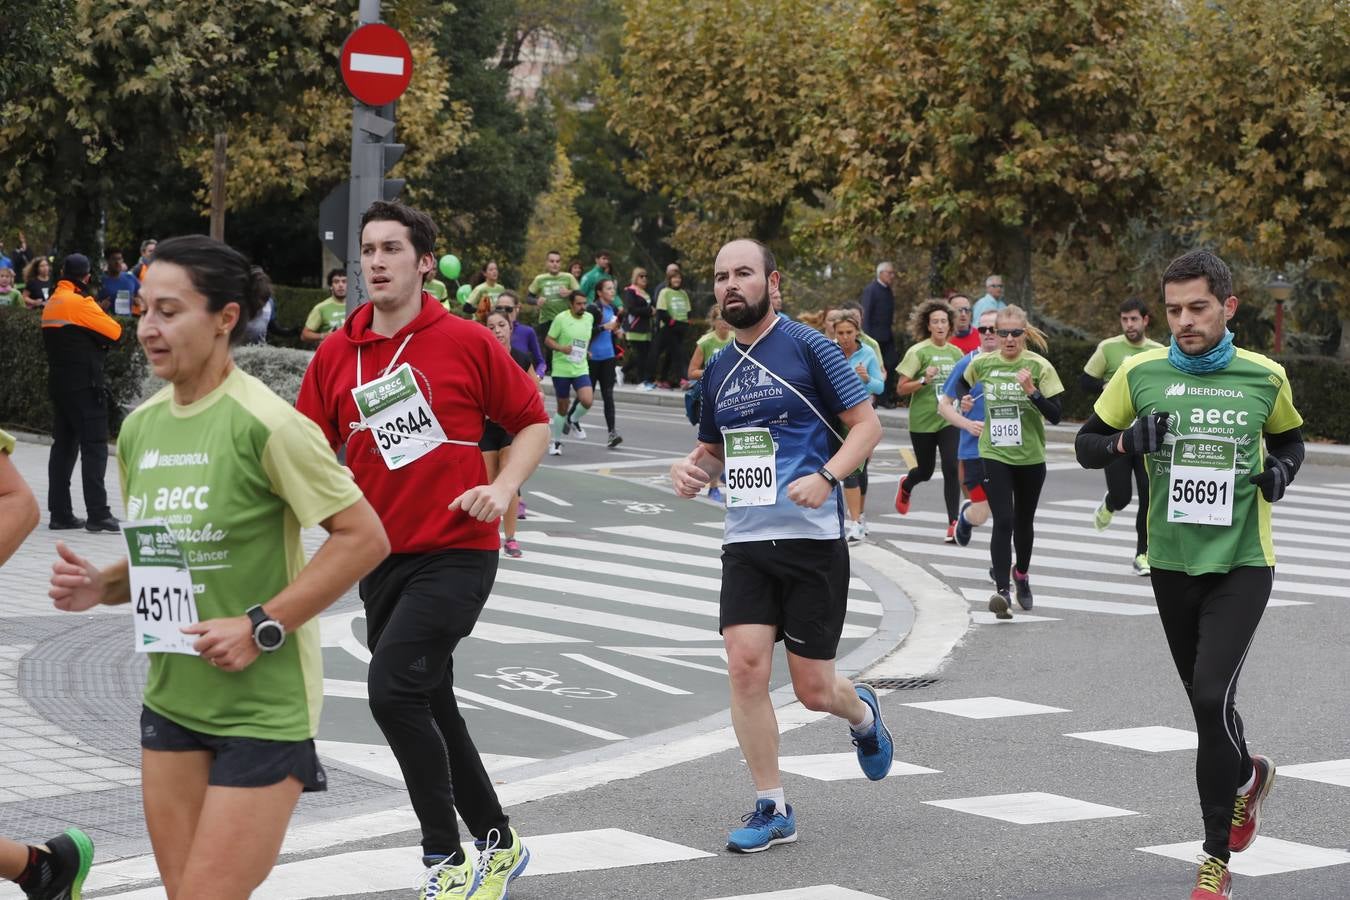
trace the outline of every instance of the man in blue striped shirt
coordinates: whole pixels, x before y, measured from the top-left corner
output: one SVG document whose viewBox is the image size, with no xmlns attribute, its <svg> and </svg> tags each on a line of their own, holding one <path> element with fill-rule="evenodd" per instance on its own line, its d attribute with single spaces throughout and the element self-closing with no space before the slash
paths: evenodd
<svg viewBox="0 0 1350 900">
<path fill-rule="evenodd" d="M 778 759 L 778 725 L 768 690 L 775 641 L 785 641 L 793 687 L 803 706 L 848 720 L 862 770 L 873 781 L 886 777 L 892 761 L 892 743 L 870 685 L 854 685 L 836 672 L 834 660 L 846 613 L 849 564 L 840 481 L 861 465 L 879 442 L 882 428 L 865 390 L 838 347 L 814 329 L 772 311 L 770 297 L 780 278 L 772 253 L 759 242 L 742 239 L 721 247 L 715 262 L 714 294 L 727 322 L 736 328 L 735 342 L 714 357 L 703 372 L 704 400 L 696 449 L 670 469 L 677 494 L 692 499 L 725 469 L 727 506 L 719 621 L 729 662 L 732 722 L 757 790 L 755 808 L 729 837 L 728 850 L 751 853 L 796 840 L 795 814 L 784 797 Z"/>
</svg>

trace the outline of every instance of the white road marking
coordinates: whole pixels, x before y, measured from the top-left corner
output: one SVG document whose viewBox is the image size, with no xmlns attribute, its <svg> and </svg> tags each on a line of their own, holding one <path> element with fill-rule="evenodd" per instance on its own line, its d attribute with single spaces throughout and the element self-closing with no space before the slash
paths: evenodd
<svg viewBox="0 0 1350 900">
<path fill-rule="evenodd" d="M 562 507 L 570 507 L 574 504 L 550 494 L 540 491 L 530 490 L 529 494 Z"/>
<path fill-rule="evenodd" d="M 673 695 L 690 695 L 692 692 L 665 684 L 593 658 L 584 654 L 576 653 L 563 653 L 562 656 L 624 680 L 662 692 Z"/>
<path fill-rule="evenodd" d="M 1156 606 L 1151 605 L 1045 596 L 1037 593 L 1034 598 L 1036 608 L 1051 608 L 1129 616 L 1152 616 L 1157 614 Z M 992 587 L 982 589 L 965 587 L 961 589 L 965 598 L 972 603 L 985 604 L 992 594 Z M 1021 618 L 1020 606 L 1015 612 L 1015 618 Z"/>
<path fill-rule="evenodd" d="M 374 773 L 390 779 L 402 781 L 401 769 L 391 749 L 387 745 L 364 743 L 315 740 L 315 744 L 320 757 L 324 760 Z M 535 758 L 481 753 L 481 758 L 488 773 L 493 774 L 518 766 L 536 762 Z"/>
<path fill-rule="evenodd" d="M 1042 714 L 1067 713 L 1071 710 L 993 696 L 959 699 L 906 703 L 905 706 L 972 719 L 989 719 Z"/>
<path fill-rule="evenodd" d="M 570 720 L 499 700 L 495 697 L 481 694 L 456 687 L 454 691 L 457 698 L 463 698 L 483 706 L 541 721 L 604 740 L 612 741 L 625 740 L 625 736 Z"/>
<path fill-rule="evenodd" d="M 780 758 L 780 769 L 800 776 L 822 781 L 833 781 L 862 779 L 866 777 L 859 767 L 855 752 L 786 756 Z M 942 771 L 894 760 L 887 777 L 893 777 L 924 774 L 938 774 Z"/>
<path fill-rule="evenodd" d="M 831 884 L 806 887 L 753 894 L 719 898 L 715 900 L 887 900 L 877 895 L 869 894 Z"/>
<path fill-rule="evenodd" d="M 1085 582 L 1080 578 L 1071 578 L 1041 574 L 1037 568 L 1043 561 L 1039 558 L 1034 557 L 1031 578 L 1034 588 L 1046 587 L 1153 599 L 1152 587 L 1143 579 L 1136 579 L 1139 583 L 1112 581 Z M 1285 581 L 1276 579 L 1274 591 L 1311 595 L 1321 597 L 1350 597 L 1350 591 L 1338 591 L 1332 588 Z M 992 588 L 992 583 L 988 581 L 987 566 L 978 569 L 962 566 L 951 566 L 936 564 L 933 568 L 945 577 L 958 579 L 983 581 Z M 1267 606 L 1307 605 L 1306 602 L 1272 599 Z"/>
<path fill-rule="evenodd" d="M 1042 792 L 1019 793 L 923 802 L 928 805 L 1023 825 L 1042 824 L 1139 815 L 1135 812 Z"/>
<path fill-rule="evenodd" d="M 1231 873 L 1247 876 L 1263 876 L 1350 863 L 1350 853 L 1342 849 L 1328 849 L 1259 835 L 1250 847 L 1241 854 L 1233 854 L 1229 866 Z M 1137 848 L 1141 851 L 1187 862 L 1193 867 L 1198 856 L 1203 856 L 1201 841 Z"/>
<path fill-rule="evenodd" d="M 701 641 L 716 640 L 718 636 L 715 629 L 711 630 L 576 607 L 566 605 L 514 598 L 495 593 L 488 600 L 487 609 L 559 622 L 603 628 L 615 631 L 677 641 Z"/>
<path fill-rule="evenodd" d="M 1155 753 L 1183 750 L 1194 750 L 1198 745 L 1197 732 L 1163 726 L 1145 726 L 1132 728 L 1086 732 L 1070 733 L 1064 736 L 1115 746 Z M 1285 774 L 1284 769 L 1279 769 L 1279 775 Z"/>
<path fill-rule="evenodd" d="M 668 585 L 676 585 L 720 592 L 721 579 L 598 560 L 585 556 L 566 556 L 532 550 L 519 559 L 511 560 L 511 565 L 554 566 L 579 574 L 601 574 L 642 581 L 653 581 Z M 565 544 L 557 549 L 567 549 Z"/>
<path fill-rule="evenodd" d="M 1315 781 L 1350 788 L 1350 758 L 1294 765 L 1280 766 L 1277 775 L 1299 779 Z"/>
<path fill-rule="evenodd" d="M 661 647 L 629 647 L 607 646 L 602 649 L 659 661 L 675 665 L 725 676 L 728 670 L 722 668 L 691 662 L 680 657 L 689 656 L 714 656 L 726 661 L 726 651 L 721 648 L 683 648 Z"/>
<path fill-rule="evenodd" d="M 592 530 L 599 532 L 615 534 L 667 544 L 672 543 L 718 551 L 722 549 L 723 543 L 720 538 L 707 537 L 703 535 L 644 525 L 620 526 L 597 527 Z M 722 522 L 700 523 L 703 527 L 723 528 Z"/>
</svg>

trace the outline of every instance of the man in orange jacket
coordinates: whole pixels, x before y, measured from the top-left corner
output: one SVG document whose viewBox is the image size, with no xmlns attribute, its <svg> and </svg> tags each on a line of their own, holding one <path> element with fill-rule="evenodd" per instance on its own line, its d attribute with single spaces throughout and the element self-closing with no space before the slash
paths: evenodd
<svg viewBox="0 0 1350 900">
<path fill-rule="evenodd" d="M 107 467 L 109 428 L 104 367 L 107 351 L 121 336 L 122 327 L 87 294 L 91 272 L 89 259 L 80 253 L 65 258 L 57 285 L 42 313 L 42 331 L 49 367 L 48 389 L 53 411 L 52 443 L 48 467 L 48 502 L 51 530 L 84 528 L 91 532 L 119 532 L 119 521 L 111 514 L 104 483 Z M 82 461 L 82 478 L 87 520 L 75 518 L 69 485 L 78 456 Z"/>
</svg>

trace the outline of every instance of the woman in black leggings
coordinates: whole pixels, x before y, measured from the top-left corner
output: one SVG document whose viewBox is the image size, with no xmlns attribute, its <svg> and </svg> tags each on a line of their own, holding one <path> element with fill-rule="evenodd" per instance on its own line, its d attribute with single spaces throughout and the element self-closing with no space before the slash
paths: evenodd
<svg viewBox="0 0 1350 900">
<path fill-rule="evenodd" d="M 969 385 L 983 384 L 986 403 L 979 447 L 985 470 L 984 486 L 992 516 L 991 573 L 996 589 L 987 606 L 1000 619 L 1012 618 L 1010 581 L 1015 584 L 1017 601 L 1023 610 L 1031 610 L 1034 601 L 1028 577 L 1034 537 L 1033 520 L 1046 473 L 1044 422 L 1059 423 L 1061 412 L 1059 395 L 1065 390 L 1054 367 L 1042 356 L 1025 348 L 1029 340 L 1041 350 L 1047 349 L 1043 333 L 1028 324 L 1024 311 L 1013 305 L 1000 310 L 996 321 L 999 350 L 974 358 L 963 375 Z"/>
</svg>

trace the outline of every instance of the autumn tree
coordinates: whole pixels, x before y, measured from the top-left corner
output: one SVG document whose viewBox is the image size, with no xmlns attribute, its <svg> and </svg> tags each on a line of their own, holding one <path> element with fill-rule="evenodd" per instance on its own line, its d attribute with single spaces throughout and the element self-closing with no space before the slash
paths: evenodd
<svg viewBox="0 0 1350 900">
<path fill-rule="evenodd" d="M 545 271 L 546 256 L 551 251 L 558 251 L 565 261 L 579 253 L 581 225 L 580 217 L 576 209 L 576 202 L 581 193 L 581 187 L 573 175 L 570 161 L 560 145 L 556 150 L 554 164 L 551 172 L 549 189 L 537 198 L 527 231 L 526 250 L 523 265 L 523 275 L 527 280 L 532 274 Z"/>
<path fill-rule="evenodd" d="M 1190 236 L 1217 245 L 1221 252 L 1281 270 L 1292 265 L 1350 288 L 1350 64 L 1350 6 L 1325 0 L 1289 0 L 1277 4 L 1256 0 L 1226 0 L 1222 3 L 1180 0 L 1156 26 L 1147 56 L 1150 89 L 1145 96 L 1158 125 L 1152 154 L 1172 218 Z"/>
<path fill-rule="evenodd" d="M 800 123 L 814 109 L 821 118 L 838 103 L 829 88 L 829 53 L 801 44 L 803 34 L 825 39 L 835 30 L 839 10 L 808 0 L 766 0 L 754 3 L 727 3 L 720 0 L 625 0 L 621 72 L 601 90 L 601 103 L 609 114 L 609 126 L 633 146 L 637 156 L 625 170 L 639 189 L 663 195 L 675 209 L 677 220 L 672 242 L 698 268 L 708 268 L 721 242 L 736 235 L 753 235 L 774 243 L 786 239 L 789 210 L 794 202 L 814 202 L 827 177 Z"/>
<path fill-rule="evenodd" d="M 800 126 L 814 136 L 839 179 L 832 191 L 832 208 L 812 237 L 847 251 L 874 244 L 919 246 L 935 254 L 940 267 L 952 271 L 968 260 L 983 260 L 990 270 L 1006 271 L 1010 298 L 1028 305 L 1032 298 L 1032 254 L 1110 240 L 1130 217 L 1149 203 L 1153 192 L 1143 153 L 1150 125 L 1140 112 L 1141 69 L 1136 44 L 1149 22 L 1150 0 L 868 0 L 853 19 L 833 95 L 840 101 Z"/>
</svg>

